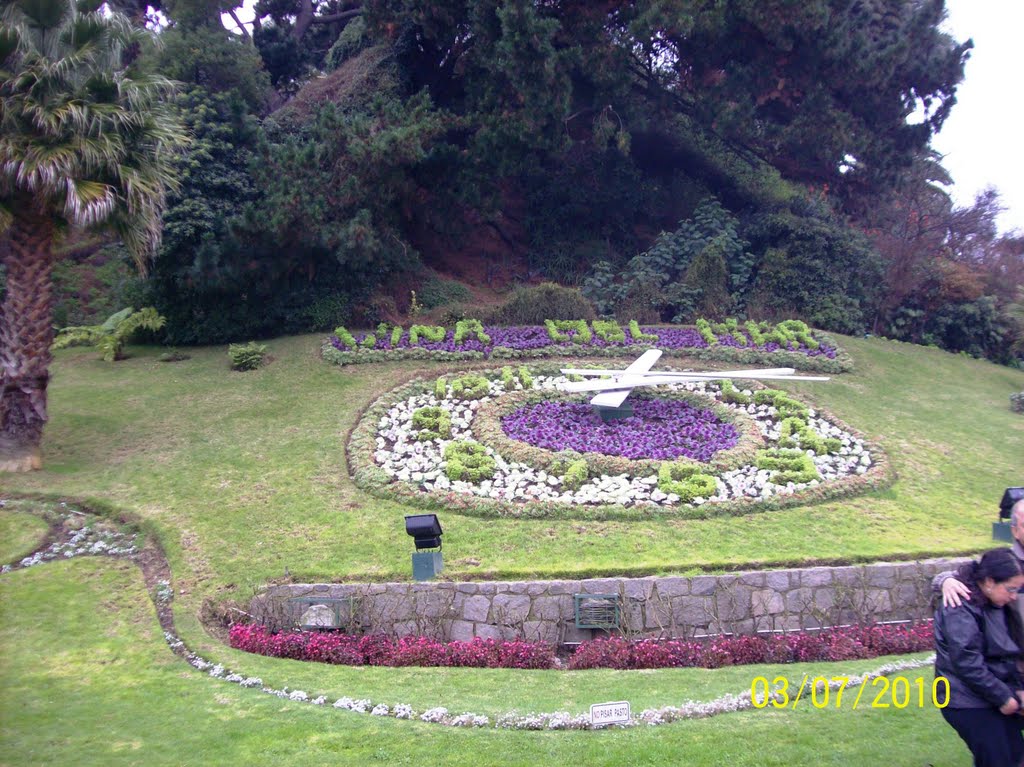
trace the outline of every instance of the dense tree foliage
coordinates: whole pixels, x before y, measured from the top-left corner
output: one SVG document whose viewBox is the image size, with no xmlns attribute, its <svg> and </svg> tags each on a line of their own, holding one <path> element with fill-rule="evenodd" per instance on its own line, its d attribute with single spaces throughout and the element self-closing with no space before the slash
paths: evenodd
<svg viewBox="0 0 1024 767">
<path fill-rule="evenodd" d="M 329 327 L 352 316 L 376 321 L 374 305 L 402 308 L 422 266 L 489 260 L 474 273 L 492 275 L 495 263 L 522 263 L 522 275 L 584 285 L 600 312 L 651 320 L 689 320 L 700 314 L 779 318 L 792 315 L 841 332 L 873 332 L 1010 361 L 1023 330 L 1016 316 L 1023 273 L 1020 238 L 997 236 L 993 196 L 956 210 L 941 186 L 950 180 L 928 144 L 949 114 L 971 45 L 941 31 L 945 0 L 436 0 L 258 0 L 252 24 L 239 24 L 241 2 L 114 0 L 140 24 L 162 13 L 162 50 L 136 52 L 147 66 L 188 84 L 180 106 L 197 140 L 182 168 L 184 185 L 166 214 L 167 237 L 140 303 L 152 303 L 169 318 L 166 333 L 177 342 L 210 342 Z"/>
</svg>

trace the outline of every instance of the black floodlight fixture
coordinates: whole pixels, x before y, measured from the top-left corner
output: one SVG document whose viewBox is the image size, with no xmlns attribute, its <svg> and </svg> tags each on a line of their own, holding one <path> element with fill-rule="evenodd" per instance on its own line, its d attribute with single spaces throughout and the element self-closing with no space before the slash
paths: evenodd
<svg viewBox="0 0 1024 767">
<path fill-rule="evenodd" d="M 433 514 L 405 516 L 406 533 L 413 537 L 416 550 L 427 549 L 440 549 L 443 532 L 437 516 Z"/>
<path fill-rule="evenodd" d="M 1011 508 L 1019 501 L 1024 500 L 1024 487 L 1010 487 L 1005 490 L 999 505 L 999 521 L 992 523 L 993 539 L 1013 544 L 1014 540 L 1012 533 Z"/>
<path fill-rule="evenodd" d="M 1001 519 L 1009 519 L 1011 515 L 1011 509 L 1013 505 L 1019 501 L 1024 500 L 1024 487 L 1011 487 L 1006 489 L 999 505 Z"/>
</svg>

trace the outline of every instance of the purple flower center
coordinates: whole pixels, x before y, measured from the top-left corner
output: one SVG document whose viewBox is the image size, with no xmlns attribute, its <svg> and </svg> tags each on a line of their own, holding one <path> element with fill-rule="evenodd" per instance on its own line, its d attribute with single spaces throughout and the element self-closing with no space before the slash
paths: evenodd
<svg viewBox="0 0 1024 767">
<path fill-rule="evenodd" d="M 715 413 L 678 400 L 633 399 L 634 416 L 604 423 L 589 404 L 548 401 L 522 407 L 501 418 L 502 427 L 507 437 L 538 447 L 556 451 L 568 449 L 636 459 L 669 460 L 685 457 L 700 461 L 709 461 L 718 451 L 733 448 L 740 437 L 734 425 L 721 421 Z"/>
</svg>

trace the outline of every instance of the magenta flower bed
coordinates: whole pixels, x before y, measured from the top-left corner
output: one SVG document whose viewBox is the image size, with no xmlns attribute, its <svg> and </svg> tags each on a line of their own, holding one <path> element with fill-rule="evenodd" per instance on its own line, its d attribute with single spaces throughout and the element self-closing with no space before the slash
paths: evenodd
<svg viewBox="0 0 1024 767">
<path fill-rule="evenodd" d="M 850 660 L 931 650 L 933 646 L 933 629 L 931 621 L 919 624 L 863 626 L 779 635 L 722 637 L 708 642 L 677 640 L 631 640 L 615 637 L 581 643 L 568 661 L 568 669 L 648 669 L 682 667 L 715 668 L 732 665 Z M 332 632 L 309 632 L 297 631 L 272 633 L 258 624 L 236 625 L 230 629 L 230 645 L 237 649 L 273 657 L 347 665 L 480 667 L 488 668 L 550 669 L 558 667 L 554 646 L 546 643 L 481 639 L 443 643 L 424 637 L 353 636 Z"/>
<path fill-rule="evenodd" d="M 501 418 L 503 431 L 512 439 L 550 450 L 570 449 L 580 452 L 592 452 L 635 459 L 672 460 L 682 457 L 707 462 L 719 451 L 731 448 L 737 443 L 739 435 L 735 426 L 721 421 L 712 411 L 698 408 L 683 401 L 639 399 L 634 403 L 634 416 L 605 424 L 590 405 L 565 402 L 542 402 L 522 407 Z"/>
<path fill-rule="evenodd" d="M 552 342 L 545 326 L 485 326 L 485 332 L 491 339 L 491 344 L 485 345 L 476 338 L 466 338 L 462 344 L 456 345 L 454 341 L 454 329 L 448 329 L 444 339 L 439 342 L 431 342 L 423 339 L 414 347 L 441 352 L 479 351 L 488 357 L 497 346 L 515 350 L 526 350 L 553 347 L 571 348 L 580 346 L 569 341 L 560 343 Z M 707 348 L 708 344 L 696 329 L 688 327 L 670 328 L 641 327 L 642 332 L 657 335 L 656 345 L 664 350 L 695 349 Z M 389 336 L 377 338 L 373 350 L 385 350 L 414 348 L 410 343 L 408 329 L 401 337 L 397 346 L 393 346 Z M 627 331 L 625 341 L 606 341 L 594 335 L 588 346 L 592 348 L 627 347 L 637 343 Z M 836 356 L 836 349 L 823 344 L 816 351 L 802 345 L 788 350 L 811 356 L 823 356 L 833 360 Z M 779 351 L 783 348 L 773 341 L 758 347 L 751 342 L 743 348 L 765 352 Z M 730 334 L 717 335 L 720 346 L 742 347 Z M 330 343 L 340 351 L 352 351 L 335 336 L 330 336 Z M 356 343 L 361 343 L 369 333 L 354 333 Z M 576 333 L 569 330 L 567 334 L 570 338 Z"/>
<path fill-rule="evenodd" d="M 236 624 L 230 628 L 230 645 L 237 649 L 268 656 L 346 665 L 405 666 L 433 666 L 530 669 L 551 668 L 555 665 L 555 649 L 551 644 L 519 641 L 506 641 L 476 638 L 469 641 L 443 643 L 424 637 L 403 637 L 395 639 L 381 635 L 355 636 L 332 632 L 310 632 L 300 631 L 271 633 L 258 624 Z"/>
<path fill-rule="evenodd" d="M 611 668 L 616 669 L 648 669 L 678 667 L 718 668 L 724 666 L 770 663 L 825 662 L 861 659 L 893 654 L 903 654 L 933 649 L 933 627 L 930 621 L 922 624 L 893 626 L 889 625 L 863 626 L 779 635 L 722 637 L 706 643 L 680 640 L 644 640 L 632 642 L 616 637 L 583 643 L 569 660 L 569 669 Z"/>
</svg>

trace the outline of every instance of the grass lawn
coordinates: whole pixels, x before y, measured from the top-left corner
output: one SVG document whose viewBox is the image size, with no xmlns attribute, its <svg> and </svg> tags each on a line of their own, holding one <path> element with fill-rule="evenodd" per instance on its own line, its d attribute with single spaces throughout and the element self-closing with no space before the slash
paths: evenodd
<svg viewBox="0 0 1024 767">
<path fill-rule="evenodd" d="M 39 516 L 24 511 L 0 508 L 0 564 L 5 564 L 19 560 L 36 549 L 44 538 L 48 528 L 47 522 Z"/>
<path fill-rule="evenodd" d="M 319 335 L 269 341 L 273 364 L 253 373 L 230 372 L 224 347 L 192 350 L 188 362 L 160 363 L 157 348 L 132 348 L 133 358 L 114 364 L 100 362 L 93 350 L 64 349 L 54 363 L 42 472 L 3 476 L 3 493 L 80 499 L 107 513 L 127 514 L 162 542 L 172 566 L 177 630 L 196 651 L 274 686 L 491 714 L 510 709 L 583 711 L 593 702 L 626 698 L 636 710 L 742 691 L 758 673 L 800 676 L 802 667 L 576 673 L 322 667 L 245 655 L 226 648 L 205 632 L 197 617 L 205 600 L 247 602 L 255 589 L 272 580 L 407 580 L 410 545 L 401 520 L 406 507 L 372 498 L 350 484 L 345 464 L 345 439 L 361 408 L 425 365 L 417 362 L 337 368 L 318 360 Z M 527 733 L 453 730 L 290 703 L 218 682 L 190 669 L 166 649 L 134 566 L 105 560 L 75 560 L 12 573 L 0 578 L 1 764 L 231 764 L 278 759 L 285 764 L 323 763 L 558 764 L 818 764 L 967 765 L 967 753 L 934 710 L 751 712 L 642 730 L 595 733 Z M 886 491 L 845 501 L 726 519 L 613 522 L 482 520 L 444 513 L 446 575 L 458 579 L 670 573 L 833 560 L 862 561 L 981 550 L 991 546 L 989 531 L 1003 487 L 1024 482 L 1024 419 L 1009 412 L 1008 395 L 1024 389 L 1024 373 L 929 349 L 871 339 L 843 339 L 858 368 L 825 384 L 789 384 L 791 389 L 884 445 L 900 478 Z M 37 521 L 0 512 L 0 539 L 12 560 L 42 533 Z M 877 661 L 807 669 L 829 675 L 875 668 Z"/>
<path fill-rule="evenodd" d="M 168 652 L 137 568 L 126 562 L 89 558 L 40 566 L 0 577 L 0 686 L 0 763 L 7 765 L 232 765 L 276 762 L 281 764 L 600 765 L 869 765 L 967 767 L 969 754 L 933 708 L 879 709 L 842 707 L 819 711 L 808 705 L 795 711 L 753 711 L 651 728 L 598 732 L 523 732 L 453 729 L 290 702 L 215 680 L 190 668 Z M 584 710 L 584 703 L 627 696 L 637 711 L 648 697 L 660 697 L 658 703 L 710 698 L 746 687 L 755 674 L 799 676 L 802 670 L 829 676 L 871 668 L 882 660 L 813 666 L 747 667 L 709 671 L 591 673 L 543 672 L 552 682 L 507 671 L 468 670 L 352 669 L 306 665 L 237 655 L 242 672 L 292 680 L 290 687 L 416 704 L 420 700 L 478 712 L 518 701 L 522 710 Z M 905 674 L 930 681 L 930 669 Z"/>
</svg>

